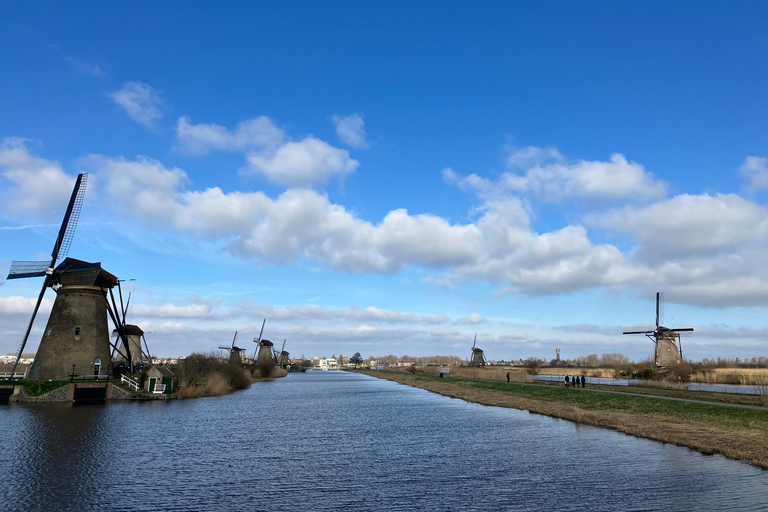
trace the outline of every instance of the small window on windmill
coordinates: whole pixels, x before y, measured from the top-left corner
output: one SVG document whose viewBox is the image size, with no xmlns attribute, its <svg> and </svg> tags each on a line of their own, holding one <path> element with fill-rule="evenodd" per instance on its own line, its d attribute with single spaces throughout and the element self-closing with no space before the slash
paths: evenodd
<svg viewBox="0 0 768 512">
<path fill-rule="evenodd" d="M 75 340 L 79 341 L 81 336 L 81 329 L 78 325 L 74 330 L 74 334 Z"/>
</svg>

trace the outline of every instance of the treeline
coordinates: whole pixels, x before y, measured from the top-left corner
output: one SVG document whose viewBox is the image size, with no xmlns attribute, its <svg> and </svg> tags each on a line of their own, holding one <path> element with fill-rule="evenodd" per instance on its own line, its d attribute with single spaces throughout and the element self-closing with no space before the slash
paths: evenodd
<svg viewBox="0 0 768 512">
<path fill-rule="evenodd" d="M 442 356 L 438 355 L 434 356 L 418 357 L 408 355 L 404 355 L 400 357 L 391 354 L 389 355 L 374 357 L 368 357 L 365 362 L 375 361 L 388 363 L 390 365 L 396 365 L 400 361 L 404 361 L 415 362 L 421 365 L 436 364 L 441 365 L 458 365 L 465 361 L 457 356 Z"/>
</svg>

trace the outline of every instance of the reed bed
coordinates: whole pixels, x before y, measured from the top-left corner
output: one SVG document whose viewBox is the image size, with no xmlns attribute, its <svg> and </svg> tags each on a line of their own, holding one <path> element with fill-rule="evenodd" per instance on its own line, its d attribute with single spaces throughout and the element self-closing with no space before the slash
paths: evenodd
<svg viewBox="0 0 768 512">
<path fill-rule="evenodd" d="M 531 382 L 532 380 L 525 369 L 519 368 L 508 368 L 486 367 L 481 368 L 469 367 L 431 367 L 417 367 L 416 373 L 422 373 L 430 375 L 439 375 L 440 371 L 445 370 L 449 370 L 449 376 L 454 377 L 503 381 L 506 382 L 506 377 L 508 371 L 510 375 L 510 381 L 515 382 Z M 409 372 L 411 369 L 399 368 L 398 371 L 404 371 Z"/>
<path fill-rule="evenodd" d="M 544 375 L 552 375 L 557 376 L 574 375 L 599 378 L 615 378 L 615 370 L 610 368 L 582 368 L 571 367 L 569 368 L 540 368 L 537 374 Z"/>
<path fill-rule="evenodd" d="M 757 386 L 763 385 L 768 378 L 768 369 L 760 368 L 749 369 L 739 368 L 717 368 L 715 369 L 703 370 L 693 373 L 690 377 L 691 382 L 715 384 L 730 384 L 753 385 Z"/>
</svg>

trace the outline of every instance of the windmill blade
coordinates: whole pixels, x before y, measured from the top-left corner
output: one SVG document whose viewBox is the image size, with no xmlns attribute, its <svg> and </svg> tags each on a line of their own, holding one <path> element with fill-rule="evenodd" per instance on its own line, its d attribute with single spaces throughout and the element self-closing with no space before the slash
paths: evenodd
<svg viewBox="0 0 768 512">
<path fill-rule="evenodd" d="M 624 331 L 623 334 L 651 334 L 655 333 L 655 331 Z"/>
<path fill-rule="evenodd" d="M 235 332 L 231 347 L 229 348 L 234 349 L 234 345 L 237 338 L 237 336 L 238 332 L 236 330 Z"/>
<path fill-rule="evenodd" d="M 475 332 L 474 338 L 472 350 L 474 351 L 476 344 L 476 334 Z"/>
<path fill-rule="evenodd" d="M 664 325 L 665 321 L 665 296 L 663 292 L 658 292 L 657 319 L 657 327 Z"/>
<path fill-rule="evenodd" d="M 692 337 L 693 335 L 693 329 L 689 330 L 691 331 L 685 330 L 676 331 L 679 337 Z"/>
<path fill-rule="evenodd" d="M 57 261 L 66 257 L 72 242 L 81 211 L 86 189 L 88 175 L 84 173 L 78 175 L 58 236 L 51 254 L 52 258 L 52 267 Z"/>
<path fill-rule="evenodd" d="M 233 347 L 220 346 L 217 348 L 224 350 L 231 350 L 232 348 Z"/>
<path fill-rule="evenodd" d="M 124 318 L 126 318 L 126 323 L 127 321 L 127 312 L 129 309 L 129 308 L 131 297 L 132 292 L 129 292 L 128 300 L 127 300 L 123 314 Z"/>
<path fill-rule="evenodd" d="M 264 318 L 261 330 L 258 338 L 258 342 L 257 343 L 261 341 L 264 328 L 266 320 Z"/>
<path fill-rule="evenodd" d="M 51 261 L 13 261 L 10 266 L 9 273 L 6 279 L 14 279 L 45 276 L 47 269 L 51 267 Z"/>
<path fill-rule="evenodd" d="M 660 292 L 656 292 L 656 315 L 655 324 L 657 329 L 659 326 L 659 313 L 660 305 L 659 307 L 660 297 Z"/>
<path fill-rule="evenodd" d="M 284 338 L 284 341 L 282 345 L 281 351 L 281 355 L 284 350 L 286 340 Z"/>
</svg>

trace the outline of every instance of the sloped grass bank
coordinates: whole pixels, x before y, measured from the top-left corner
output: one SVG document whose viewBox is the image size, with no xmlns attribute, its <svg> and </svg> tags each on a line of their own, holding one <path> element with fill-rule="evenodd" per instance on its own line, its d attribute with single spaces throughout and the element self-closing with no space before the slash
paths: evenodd
<svg viewBox="0 0 768 512">
<path fill-rule="evenodd" d="M 377 371 L 364 371 L 369 375 L 397 382 L 444 395 L 486 405 L 514 408 L 594 426 L 611 429 L 634 436 L 683 446 L 708 454 L 721 454 L 732 459 L 746 462 L 768 470 L 768 412 L 764 411 L 664 400 L 651 397 L 590 392 L 588 388 L 578 390 L 552 386 L 534 386 L 522 384 L 464 380 L 441 379 L 427 375 L 412 375 L 395 372 Z"/>
</svg>

